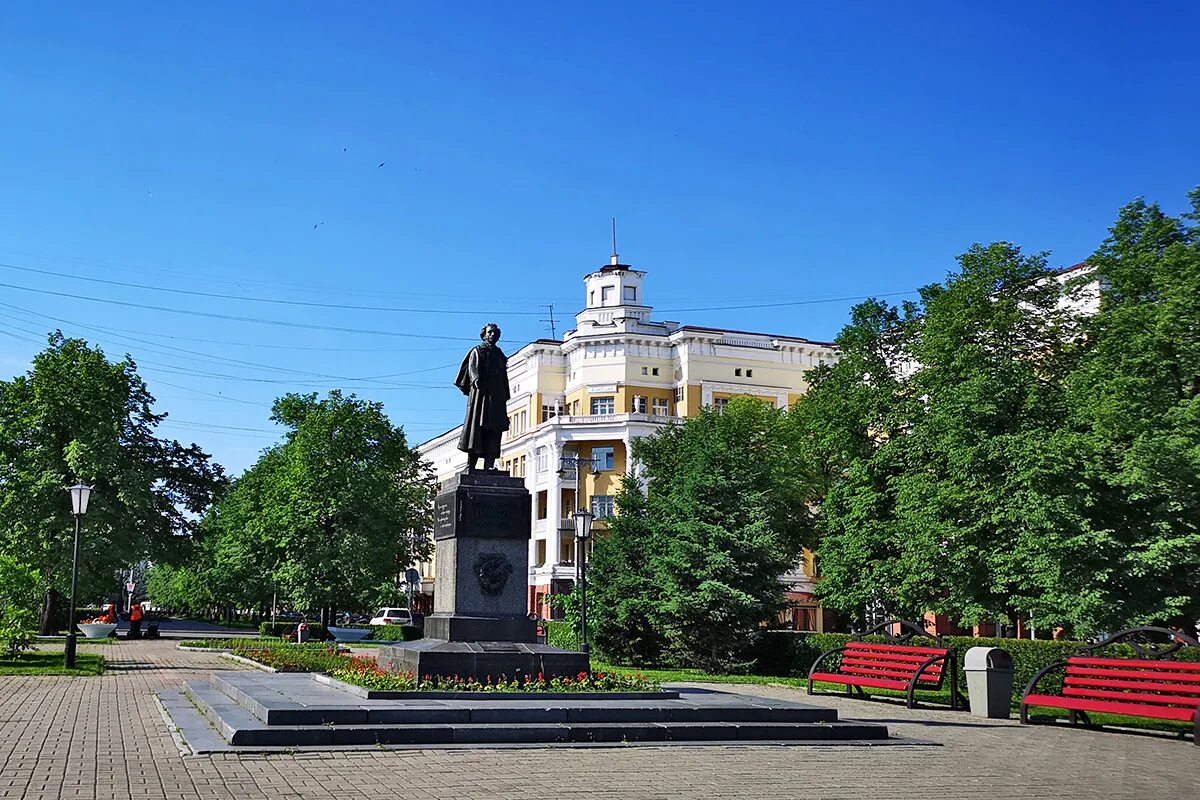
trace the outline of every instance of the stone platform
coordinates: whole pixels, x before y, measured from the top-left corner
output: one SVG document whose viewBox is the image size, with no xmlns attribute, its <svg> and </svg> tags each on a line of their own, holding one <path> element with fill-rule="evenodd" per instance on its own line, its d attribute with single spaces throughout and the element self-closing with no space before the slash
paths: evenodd
<svg viewBox="0 0 1200 800">
<path fill-rule="evenodd" d="M 548 680 L 557 677 L 574 677 L 580 673 L 590 671 L 589 657 L 585 653 L 566 650 L 548 645 L 505 641 L 447 641 L 435 639 L 421 639 L 399 643 L 382 649 L 376 657 L 379 665 L 390 672 L 410 672 L 416 675 L 456 675 L 481 681 L 502 676 L 512 679 L 540 674 Z"/>
<path fill-rule="evenodd" d="M 247 751 L 256 752 L 283 749 L 375 749 L 381 746 L 457 747 L 462 746 L 711 743 L 885 744 L 904 740 L 889 739 L 886 725 L 840 721 L 834 709 L 748 695 L 696 689 L 632 694 L 627 693 L 551 695 L 482 693 L 463 697 L 432 693 L 403 698 L 371 698 L 369 692 L 318 675 L 292 673 L 229 672 L 213 674 L 208 682 L 189 681 L 181 692 L 160 692 L 163 705 L 195 752 Z"/>
</svg>

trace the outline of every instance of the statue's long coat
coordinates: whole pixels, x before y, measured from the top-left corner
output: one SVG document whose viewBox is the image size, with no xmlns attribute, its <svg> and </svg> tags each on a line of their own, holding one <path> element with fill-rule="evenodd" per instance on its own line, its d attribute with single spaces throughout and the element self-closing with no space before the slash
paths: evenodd
<svg viewBox="0 0 1200 800">
<path fill-rule="evenodd" d="M 483 452 L 485 448 L 483 431 L 490 431 L 497 437 L 509 428 L 506 404 L 510 396 L 507 374 L 507 357 L 499 348 L 486 342 L 473 348 L 463 360 L 455 384 L 468 398 L 467 411 L 458 447 L 464 452 Z M 473 388 L 474 381 L 478 381 L 478 388 Z"/>
</svg>

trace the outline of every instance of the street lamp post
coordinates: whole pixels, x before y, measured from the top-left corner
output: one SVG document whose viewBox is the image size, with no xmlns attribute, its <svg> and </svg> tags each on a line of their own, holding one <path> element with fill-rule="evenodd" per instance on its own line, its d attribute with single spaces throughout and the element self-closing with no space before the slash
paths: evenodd
<svg viewBox="0 0 1200 800">
<path fill-rule="evenodd" d="M 580 650 L 584 653 L 589 653 L 589 645 L 587 639 L 587 600 L 586 557 L 586 545 L 591 536 L 591 532 L 594 516 L 589 510 L 579 509 L 574 516 L 578 571 L 581 596 L 581 641 Z"/>
<path fill-rule="evenodd" d="M 573 514 L 576 543 L 575 551 L 576 583 L 581 589 L 581 652 L 589 652 L 586 631 L 586 540 L 590 538 L 592 521 L 595 516 L 586 509 L 582 492 L 582 467 L 589 467 L 593 475 L 599 474 L 599 466 L 595 457 L 585 458 L 578 456 L 561 456 L 558 474 L 563 477 L 567 469 L 574 469 L 576 478 L 576 503 L 577 509 Z"/>
<path fill-rule="evenodd" d="M 76 661 L 76 603 L 81 521 L 87 511 L 92 487 L 80 482 L 69 488 L 75 525 L 74 537 L 68 630 L 64 654 L 64 664 L 66 668 L 74 668 Z"/>
</svg>

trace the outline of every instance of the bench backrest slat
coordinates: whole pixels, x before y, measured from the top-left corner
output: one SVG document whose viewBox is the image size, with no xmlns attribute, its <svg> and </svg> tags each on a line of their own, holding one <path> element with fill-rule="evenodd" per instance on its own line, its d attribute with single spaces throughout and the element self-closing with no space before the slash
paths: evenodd
<svg viewBox="0 0 1200 800">
<path fill-rule="evenodd" d="M 921 654 L 910 654 L 884 653 L 848 647 L 844 653 L 847 657 L 852 656 L 877 661 L 916 666 L 939 654 L 935 653 Z"/>
<path fill-rule="evenodd" d="M 1080 687 L 1090 687 L 1098 689 L 1129 689 L 1137 691 L 1151 691 L 1200 696 L 1200 685 L 1177 683 L 1168 683 L 1156 681 L 1139 681 L 1081 676 L 1069 674 L 1064 678 L 1064 685 Z"/>
<path fill-rule="evenodd" d="M 875 666 L 909 673 L 914 672 L 923 662 L 898 662 L 882 660 L 844 653 L 842 663 L 863 666 Z M 942 670 L 942 662 L 936 662 L 926 667 L 926 671 L 937 672 Z"/>
<path fill-rule="evenodd" d="M 842 666 L 839 671 L 845 674 L 857 675 L 865 677 L 875 677 L 883 679 L 907 681 L 912 678 L 914 671 L 900 672 L 902 671 L 876 669 L 854 666 Z M 938 683 L 941 678 L 940 673 L 933 674 L 923 673 L 918 680 L 922 682 Z"/>
<path fill-rule="evenodd" d="M 1069 657 L 1069 664 L 1100 667 L 1110 666 L 1125 669 L 1147 669 L 1200 674 L 1200 662 L 1192 662 L 1161 660 L 1148 660 L 1078 656 Z"/>
<path fill-rule="evenodd" d="M 936 655 L 944 655 L 948 652 L 948 648 L 930 647 L 918 647 L 902 645 L 894 645 L 871 642 L 851 641 L 846 644 L 847 649 L 851 648 L 878 652 L 918 654 L 924 654 L 927 658 Z"/>
<path fill-rule="evenodd" d="M 1067 674 L 1078 676 L 1085 676 L 1129 680 L 1160 681 L 1200 686 L 1200 674 L 1194 673 L 1181 673 L 1166 669 L 1120 669 L 1113 667 L 1097 667 L 1079 666 L 1070 661 L 1067 668 Z"/>
</svg>

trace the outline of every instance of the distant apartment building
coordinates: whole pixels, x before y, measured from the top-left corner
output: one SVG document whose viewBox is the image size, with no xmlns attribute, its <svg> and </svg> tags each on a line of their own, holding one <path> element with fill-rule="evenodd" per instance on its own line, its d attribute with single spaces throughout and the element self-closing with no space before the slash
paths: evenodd
<svg viewBox="0 0 1200 800">
<path fill-rule="evenodd" d="M 784 409 L 806 391 L 805 372 L 836 357 L 833 344 L 797 337 L 653 321 L 644 282 L 646 273 L 619 262 L 614 254 L 610 263 L 584 277 L 584 308 L 575 316 L 576 326 L 559 340 L 541 339 L 509 355 L 510 427 L 502 443 L 501 468 L 525 480 L 533 504 L 529 549 L 529 610 L 541 617 L 557 616 L 549 598 L 572 589 L 576 575 L 573 512 L 581 506 L 596 516 L 595 533 L 603 537 L 621 477 L 638 469 L 631 456 L 632 441 L 699 413 L 705 405 L 720 409 L 734 397 L 754 397 Z M 792 606 L 791 626 L 807 630 L 823 630 L 822 615 L 813 597 L 812 556 L 806 553 L 802 564 L 780 578 Z M 419 445 L 419 451 L 432 464 L 440 482 L 465 469 L 467 456 L 457 449 L 458 427 Z M 423 594 L 431 593 L 435 564 L 424 564 Z M 577 472 L 571 460 L 584 460 L 585 466 Z"/>
</svg>

